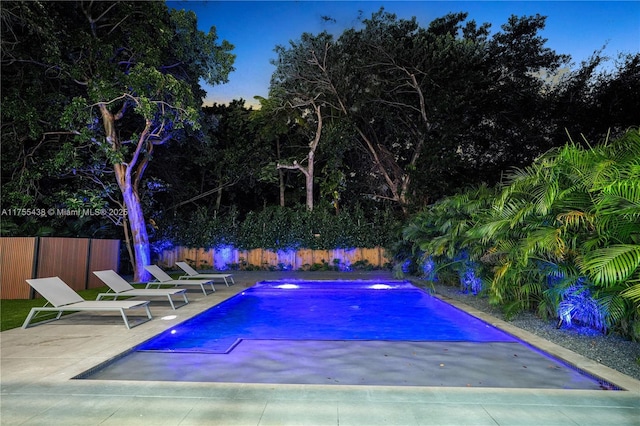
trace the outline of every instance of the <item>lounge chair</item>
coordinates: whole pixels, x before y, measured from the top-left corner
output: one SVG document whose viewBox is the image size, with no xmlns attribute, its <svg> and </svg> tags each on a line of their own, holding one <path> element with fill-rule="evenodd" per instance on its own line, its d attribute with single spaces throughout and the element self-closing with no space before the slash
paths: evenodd
<svg viewBox="0 0 640 426">
<path fill-rule="evenodd" d="M 49 277 L 50 278 L 27 279 L 27 283 L 46 299 L 47 303 L 42 307 L 36 307 L 32 308 L 21 328 L 26 329 L 31 321 L 38 313 L 47 311 L 52 312 L 59 312 L 55 319 L 59 319 L 64 311 L 116 311 L 120 313 L 128 330 L 131 328 L 124 310 L 139 308 L 143 308 L 147 314 L 147 319 L 141 323 L 151 320 L 152 316 L 148 306 L 149 301 L 88 301 L 83 298 L 58 277 Z"/>
<path fill-rule="evenodd" d="M 187 275 L 180 276 L 179 279 L 223 279 L 227 287 L 229 287 L 228 279 L 230 280 L 232 285 L 235 284 L 233 278 L 231 274 L 205 273 L 204 274 L 200 273 L 191 267 L 188 263 L 184 262 L 176 262 L 176 265 L 182 269 Z"/>
<path fill-rule="evenodd" d="M 210 279 L 186 280 L 175 280 L 169 276 L 166 272 L 156 265 L 149 265 L 144 268 L 153 275 L 156 281 L 151 281 L 146 283 L 146 288 L 150 288 L 155 285 L 158 289 L 162 285 L 171 285 L 176 286 L 195 285 L 199 285 L 205 295 L 207 294 L 204 284 L 210 284 L 213 292 L 215 292 L 215 289 L 213 285 L 213 281 Z"/>
<path fill-rule="evenodd" d="M 120 296 L 162 297 L 166 297 L 174 311 L 176 308 L 172 296 L 177 295 L 181 295 L 185 302 L 177 307 L 183 306 L 189 303 L 186 294 L 186 289 L 139 289 L 134 287 L 128 282 L 113 270 L 93 271 L 93 273 L 111 289 L 106 293 L 100 293 L 95 300 L 101 300 L 106 297 L 112 297 L 114 301 Z"/>
</svg>

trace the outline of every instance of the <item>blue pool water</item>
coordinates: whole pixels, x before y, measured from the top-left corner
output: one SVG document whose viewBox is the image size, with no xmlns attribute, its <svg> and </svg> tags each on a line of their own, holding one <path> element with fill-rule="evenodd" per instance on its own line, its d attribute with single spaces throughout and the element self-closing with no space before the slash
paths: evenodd
<svg viewBox="0 0 640 426">
<path fill-rule="evenodd" d="M 263 281 L 199 315 L 176 326 L 138 347 L 139 351 L 157 351 L 223 353 L 230 351 L 237 342 L 243 339 L 333 340 L 441 341 L 487 342 L 515 342 L 513 337 L 403 281 L 381 283 L 377 281 Z"/>
</svg>

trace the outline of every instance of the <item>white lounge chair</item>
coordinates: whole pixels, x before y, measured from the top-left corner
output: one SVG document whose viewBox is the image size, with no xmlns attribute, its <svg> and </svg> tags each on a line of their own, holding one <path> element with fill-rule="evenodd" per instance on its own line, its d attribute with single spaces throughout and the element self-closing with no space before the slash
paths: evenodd
<svg viewBox="0 0 640 426">
<path fill-rule="evenodd" d="M 144 268 L 153 275 L 156 281 L 151 281 L 146 283 L 146 288 L 150 288 L 155 285 L 158 289 L 162 285 L 171 285 L 175 286 L 196 285 L 200 286 L 204 294 L 207 295 L 207 293 L 204 284 L 210 284 L 213 293 L 215 289 L 213 285 L 213 281 L 209 279 L 187 280 L 175 280 L 159 267 L 156 265 L 149 265 Z"/>
<path fill-rule="evenodd" d="M 134 287 L 127 281 L 119 275 L 114 270 L 104 270 L 102 271 L 94 271 L 93 273 L 110 288 L 109 292 L 99 294 L 96 300 L 101 300 L 106 297 L 112 297 L 114 301 L 120 296 L 162 297 L 167 297 L 172 309 L 176 309 L 172 296 L 177 295 L 182 296 L 184 303 L 178 306 L 179 307 L 189 304 L 186 293 L 186 289 L 182 288 L 168 289 L 139 289 Z"/>
<path fill-rule="evenodd" d="M 131 328 L 125 310 L 140 308 L 144 308 L 148 319 L 136 325 L 138 325 L 153 319 L 148 306 L 149 301 L 87 301 L 84 299 L 63 281 L 58 277 L 49 277 L 50 278 L 27 279 L 27 283 L 46 299 L 47 303 L 42 307 L 36 307 L 32 308 L 21 328 L 26 329 L 31 321 L 39 312 L 59 312 L 55 319 L 59 319 L 64 311 L 116 311 L 120 313 L 128 330 Z"/>
<path fill-rule="evenodd" d="M 176 262 L 176 265 L 184 271 L 187 275 L 180 276 L 179 279 L 223 279 L 227 287 L 229 287 L 228 279 L 230 280 L 232 285 L 235 284 L 233 278 L 231 274 L 209 273 L 200 273 L 193 268 L 186 262 Z"/>
</svg>

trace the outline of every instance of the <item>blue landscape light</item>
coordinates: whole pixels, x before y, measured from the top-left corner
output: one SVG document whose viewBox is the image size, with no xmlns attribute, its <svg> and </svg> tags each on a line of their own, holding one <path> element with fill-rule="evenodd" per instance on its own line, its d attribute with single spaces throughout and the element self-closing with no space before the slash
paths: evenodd
<svg viewBox="0 0 640 426">
<path fill-rule="evenodd" d="M 402 272 L 405 273 L 409 273 L 410 271 L 411 261 L 412 260 L 408 259 L 402 264 Z"/>
<path fill-rule="evenodd" d="M 425 279 L 429 281 L 435 282 L 437 281 L 437 277 L 436 264 L 432 257 L 428 256 L 428 257 L 424 258 L 422 264 L 422 272 Z"/>
<path fill-rule="evenodd" d="M 278 265 L 279 269 L 285 271 L 289 271 L 294 269 L 293 266 L 295 264 L 296 254 L 296 250 L 289 248 L 282 250 L 278 250 L 277 254 L 279 262 Z"/>
<path fill-rule="evenodd" d="M 597 330 L 606 330 L 606 322 L 604 308 L 592 295 L 590 290 L 583 278 L 579 278 L 576 283 L 564 290 L 562 294 L 562 300 L 559 304 L 558 309 L 558 316 L 561 321 L 568 326 L 572 326 L 575 322 L 581 325 Z"/>
<path fill-rule="evenodd" d="M 230 264 L 233 263 L 233 257 L 234 247 L 230 245 L 224 245 L 216 248 L 214 255 L 214 265 L 217 270 L 224 270 L 228 269 Z"/>
<path fill-rule="evenodd" d="M 476 275 L 475 265 L 472 263 L 468 263 L 463 271 L 460 276 L 461 285 L 465 292 L 471 291 L 475 295 L 479 293 L 482 289 L 482 282 L 480 278 Z"/>
</svg>

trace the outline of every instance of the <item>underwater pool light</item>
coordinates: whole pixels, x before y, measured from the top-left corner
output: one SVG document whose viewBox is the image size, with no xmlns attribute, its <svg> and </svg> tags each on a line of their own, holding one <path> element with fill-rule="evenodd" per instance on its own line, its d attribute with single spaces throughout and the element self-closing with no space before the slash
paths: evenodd
<svg viewBox="0 0 640 426">
<path fill-rule="evenodd" d="M 393 288 L 389 285 L 385 284 L 375 284 L 370 286 L 371 289 L 389 289 Z"/>
<path fill-rule="evenodd" d="M 283 284 L 275 286 L 276 288 L 285 289 L 295 289 L 299 288 L 299 286 L 295 284 Z"/>
</svg>

